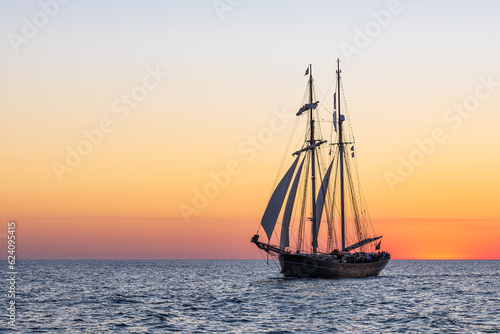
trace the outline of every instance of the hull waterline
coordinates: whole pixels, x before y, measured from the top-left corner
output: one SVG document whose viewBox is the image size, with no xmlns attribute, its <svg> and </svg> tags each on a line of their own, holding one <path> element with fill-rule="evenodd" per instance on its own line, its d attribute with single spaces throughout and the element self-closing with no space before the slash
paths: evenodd
<svg viewBox="0 0 500 334">
<path fill-rule="evenodd" d="M 309 278 L 359 278 L 373 276 L 377 276 L 385 267 L 390 260 L 390 257 L 386 257 L 374 262 L 360 263 L 348 263 L 337 261 L 330 261 L 305 255 L 285 254 L 279 254 L 279 260 L 281 267 L 281 273 L 286 277 Z"/>
</svg>

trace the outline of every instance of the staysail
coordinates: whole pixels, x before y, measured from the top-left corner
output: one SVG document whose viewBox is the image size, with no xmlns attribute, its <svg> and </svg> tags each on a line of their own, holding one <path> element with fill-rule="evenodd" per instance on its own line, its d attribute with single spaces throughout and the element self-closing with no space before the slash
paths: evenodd
<svg viewBox="0 0 500 334">
<path fill-rule="evenodd" d="M 327 191 L 330 176 L 333 163 L 333 159 L 324 177 L 317 198 L 315 211 L 316 209 L 316 220 L 317 220 L 315 225 L 316 227 L 315 231 L 313 231 L 313 242 L 316 247 L 317 247 L 317 238 L 318 236 L 321 219 L 323 209 L 324 205 L 324 202 Z"/>
<path fill-rule="evenodd" d="M 280 212 L 283 203 L 287 192 L 296 166 L 300 155 L 298 155 L 294 162 L 280 182 L 274 191 L 262 218 L 261 223 L 264 229 L 269 241 L 273 231 Z"/>
<path fill-rule="evenodd" d="M 280 249 L 284 249 L 289 246 L 289 226 L 295 200 L 297 190 L 303 165 L 305 160 L 305 157 L 298 169 L 290 190 L 284 212 L 280 240 Z"/>
</svg>

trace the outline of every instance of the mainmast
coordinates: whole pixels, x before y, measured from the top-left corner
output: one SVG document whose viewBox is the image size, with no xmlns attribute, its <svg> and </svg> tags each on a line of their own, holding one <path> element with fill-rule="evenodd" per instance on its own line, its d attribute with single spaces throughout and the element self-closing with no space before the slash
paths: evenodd
<svg viewBox="0 0 500 334">
<path fill-rule="evenodd" d="M 315 149 L 314 145 L 315 143 L 314 130 L 313 107 L 312 109 L 313 99 L 313 88 L 312 67 L 312 63 L 309 66 L 309 92 L 310 96 L 309 103 L 311 107 L 310 110 L 310 138 L 309 142 L 311 147 L 311 165 L 312 195 L 312 233 L 313 239 L 312 243 L 313 249 L 313 254 L 317 254 L 317 242 L 316 225 L 317 225 L 316 218 L 316 202 L 315 195 L 316 197 L 315 176 Z"/>
<path fill-rule="evenodd" d="M 342 246 L 342 250 L 345 250 L 345 214 L 344 191 L 344 147 L 342 131 L 342 124 L 345 118 L 341 115 L 340 86 L 340 75 L 341 71 L 339 67 L 340 60 L 337 58 L 337 95 L 338 115 L 339 139 L 338 143 L 339 147 L 340 167 L 340 184 L 341 206 L 341 232 Z"/>
</svg>

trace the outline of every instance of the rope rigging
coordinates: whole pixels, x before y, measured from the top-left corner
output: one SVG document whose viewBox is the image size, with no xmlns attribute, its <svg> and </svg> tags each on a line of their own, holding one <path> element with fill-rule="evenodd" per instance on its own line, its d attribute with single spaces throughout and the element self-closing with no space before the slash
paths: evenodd
<svg viewBox="0 0 500 334">
<path fill-rule="evenodd" d="M 366 203 L 361 187 L 354 147 L 355 142 L 344 90 L 340 76 L 340 60 L 337 59 L 336 82 L 332 109 L 330 102 L 317 87 L 319 95 L 323 95 L 323 103 L 316 102 L 311 63 L 304 74 L 308 77 L 308 88 L 303 98 L 303 104 L 296 113 L 297 118 L 307 122 L 301 142 L 297 143 L 294 138 L 297 133 L 297 121 L 290 136 L 285 154 L 282 158 L 272 194 L 261 221 L 262 226 L 266 233 L 267 241 L 259 241 L 259 234 L 254 235 L 250 241 L 274 259 L 278 256 L 281 272 L 286 277 L 349 278 L 375 276 L 386 266 L 390 259 L 390 254 L 380 251 L 380 242 L 373 244 L 382 237 L 376 236 L 367 210 Z M 282 176 L 282 170 L 293 140 L 298 148 L 293 152 L 294 162 Z M 329 119 L 320 118 L 320 110 L 329 114 Z M 275 227 L 281 225 L 281 234 Z M 333 82 L 326 93 L 330 94 Z M 274 242 L 275 237 L 279 243 Z"/>
<path fill-rule="evenodd" d="M 326 245 L 321 244 L 321 249 L 326 249 L 327 253 L 335 249 L 341 249 L 337 230 L 342 231 L 340 224 L 339 183 L 340 179 L 339 172 L 341 163 L 345 167 L 344 231 L 345 240 L 350 245 L 375 235 L 359 180 L 358 166 L 354 157 L 354 136 L 352 128 L 343 85 L 340 77 L 336 80 L 334 89 L 337 95 L 341 95 L 342 100 L 338 106 L 335 100 L 336 109 L 332 108 L 330 102 L 315 84 L 311 76 L 306 90 L 303 97 L 303 106 L 299 112 L 288 140 L 286 150 L 282 157 L 274 183 L 273 190 L 282 176 L 283 168 L 287 159 L 294 138 L 298 133 L 298 121 L 304 113 L 307 118 L 312 117 L 311 126 L 306 126 L 301 136 L 296 139 L 302 141 L 295 146 L 306 152 L 304 170 L 300 176 L 299 186 L 302 191 L 298 194 L 291 212 L 291 217 L 288 227 L 289 232 L 295 232 L 290 240 L 296 244 L 289 243 L 288 249 L 295 248 L 299 253 L 310 247 L 304 247 L 305 240 L 314 239 L 312 229 L 306 233 L 306 222 L 313 222 L 314 218 L 308 218 L 312 211 L 312 217 L 318 212 L 323 211 L 322 220 L 326 220 L 326 228 L 321 228 L 321 220 L 316 222 L 321 230 L 326 230 Z M 309 204 L 309 197 L 313 196 L 313 204 L 322 190 L 324 195 L 323 208 L 318 211 Z M 327 169 L 333 159 L 337 160 L 332 167 L 333 171 L 326 189 L 321 189 Z M 325 125 L 331 128 L 329 136 L 330 148 L 325 145 L 321 146 Z M 311 185 L 311 174 L 314 153 L 316 159 L 315 166 L 317 174 L 315 185 Z M 341 106 L 344 118 L 342 122 L 343 132 L 343 138 L 339 138 L 339 121 Z M 316 94 L 316 88 L 323 97 L 323 102 L 317 107 L 315 100 Z M 319 114 L 319 109 L 326 111 L 332 119 L 322 119 Z M 273 229 L 273 237 L 279 240 L 280 236 L 278 229 Z M 314 130 L 314 142 L 307 139 L 312 137 L 310 132 Z M 311 193 L 311 187 L 316 187 L 315 195 Z M 327 92 L 329 94 L 334 85 L 333 81 Z M 308 108 L 311 114 L 303 112 L 304 108 Z M 284 195 L 290 196 L 290 188 Z M 281 219 L 277 224 L 282 225 Z M 338 149 L 341 144 L 343 149 Z M 269 198 L 274 193 L 271 191 Z M 319 239 L 317 246 L 319 251 Z"/>
</svg>

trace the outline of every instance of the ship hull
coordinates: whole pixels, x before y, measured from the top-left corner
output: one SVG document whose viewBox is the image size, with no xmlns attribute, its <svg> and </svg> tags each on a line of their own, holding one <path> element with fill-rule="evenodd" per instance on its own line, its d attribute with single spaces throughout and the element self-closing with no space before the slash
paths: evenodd
<svg viewBox="0 0 500 334">
<path fill-rule="evenodd" d="M 332 261 L 325 260 L 315 257 L 299 254 L 279 254 L 279 260 L 281 267 L 281 273 L 286 277 L 311 278 L 331 278 L 335 279 L 344 278 L 359 278 L 373 276 L 377 276 L 385 267 L 390 260 L 390 257 L 385 257 L 373 262 L 361 263 L 347 263 L 336 260 Z"/>
</svg>

